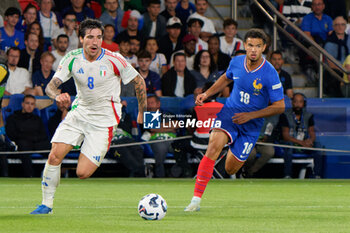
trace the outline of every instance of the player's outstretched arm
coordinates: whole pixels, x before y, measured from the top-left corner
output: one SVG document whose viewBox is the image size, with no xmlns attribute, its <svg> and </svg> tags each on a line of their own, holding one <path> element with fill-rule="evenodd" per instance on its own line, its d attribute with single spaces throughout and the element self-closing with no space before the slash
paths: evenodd
<svg viewBox="0 0 350 233">
<path fill-rule="evenodd" d="M 203 101 L 207 99 L 209 97 L 216 94 L 217 93 L 222 91 L 226 86 L 232 82 L 232 80 L 228 79 L 226 75 L 226 73 L 220 76 L 220 77 L 207 91 L 203 93 L 198 95 L 196 99 L 196 105 L 203 105 Z"/>
<path fill-rule="evenodd" d="M 256 118 L 263 118 L 279 114 L 282 114 L 285 110 L 285 104 L 284 99 L 281 100 L 273 102 L 270 106 L 266 107 L 266 108 L 256 112 Z"/>
<path fill-rule="evenodd" d="M 139 75 L 138 75 L 131 81 L 134 83 L 136 96 L 138 101 L 138 108 L 139 110 L 137 119 L 137 123 L 142 124 L 143 122 L 143 114 L 147 109 L 147 99 L 146 86 L 143 78 Z"/>
<path fill-rule="evenodd" d="M 67 93 L 61 93 L 59 89 L 58 88 L 63 82 L 59 78 L 55 77 L 48 83 L 48 84 L 45 90 L 46 93 L 50 98 L 55 100 L 63 104 L 67 104 L 67 102 L 70 106 L 70 100 L 71 102 L 70 95 Z"/>
</svg>

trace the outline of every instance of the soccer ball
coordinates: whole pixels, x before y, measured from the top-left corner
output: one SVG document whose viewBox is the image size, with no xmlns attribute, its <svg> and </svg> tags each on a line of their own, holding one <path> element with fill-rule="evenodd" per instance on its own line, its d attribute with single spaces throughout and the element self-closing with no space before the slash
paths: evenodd
<svg viewBox="0 0 350 233">
<path fill-rule="evenodd" d="M 138 208 L 138 212 L 141 217 L 146 220 L 160 220 L 166 215 L 167 209 L 167 204 L 166 202 L 160 195 L 156 194 L 149 194 L 145 196 L 139 201 Z"/>
</svg>

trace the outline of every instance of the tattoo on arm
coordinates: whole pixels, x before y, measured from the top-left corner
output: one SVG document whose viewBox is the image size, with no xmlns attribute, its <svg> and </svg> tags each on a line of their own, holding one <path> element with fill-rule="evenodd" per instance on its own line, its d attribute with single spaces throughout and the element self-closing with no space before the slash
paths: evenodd
<svg viewBox="0 0 350 233">
<path fill-rule="evenodd" d="M 48 84 L 45 90 L 46 94 L 52 99 L 55 99 L 58 94 L 60 94 L 59 89 L 58 91 L 58 87 L 62 84 L 62 82 L 59 78 L 55 77 L 48 83 Z"/>
<path fill-rule="evenodd" d="M 147 109 L 147 99 L 146 86 L 143 78 L 138 75 L 131 81 L 134 83 L 136 95 L 138 102 L 139 111 L 145 112 Z"/>
</svg>

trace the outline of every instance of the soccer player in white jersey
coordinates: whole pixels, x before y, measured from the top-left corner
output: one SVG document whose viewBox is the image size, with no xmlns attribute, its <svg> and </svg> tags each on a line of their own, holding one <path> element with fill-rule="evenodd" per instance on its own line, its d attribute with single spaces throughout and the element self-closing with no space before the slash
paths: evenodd
<svg viewBox="0 0 350 233">
<path fill-rule="evenodd" d="M 77 175 L 80 179 L 85 179 L 91 176 L 99 166 L 109 148 L 113 133 L 112 132 L 119 122 L 119 116 L 121 116 L 121 105 L 119 96 L 120 92 L 120 82 L 122 81 L 126 86 L 130 81 L 134 83 L 136 95 L 138 100 L 139 111 L 137 119 L 138 124 L 143 122 L 143 112 L 146 111 L 146 87 L 143 79 L 133 67 L 121 56 L 117 54 L 101 48 L 104 29 L 100 21 L 88 19 L 80 23 L 79 34 L 80 41 L 83 45 L 82 49 L 74 50 L 64 56 L 53 78 L 48 85 L 46 89 L 47 95 L 58 102 L 67 103 L 71 98 L 68 93 L 60 93 L 58 87 L 73 75 L 77 90 L 77 95 L 72 105 L 72 109 L 58 127 L 52 139 L 52 148 L 45 166 L 42 181 L 42 189 L 43 197 L 42 204 L 30 214 L 45 214 L 52 213 L 54 195 L 60 179 L 60 164 L 65 156 L 74 146 L 82 144 L 76 171 Z"/>
</svg>

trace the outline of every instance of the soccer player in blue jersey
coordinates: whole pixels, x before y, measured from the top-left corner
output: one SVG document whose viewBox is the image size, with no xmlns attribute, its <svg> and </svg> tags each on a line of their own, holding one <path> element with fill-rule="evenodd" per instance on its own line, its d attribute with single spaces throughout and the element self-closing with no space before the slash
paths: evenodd
<svg viewBox="0 0 350 233">
<path fill-rule="evenodd" d="M 261 29 L 251 29 L 246 34 L 244 40 L 244 46 L 246 50 L 246 55 L 234 57 L 231 61 L 228 69 L 215 83 L 212 87 L 205 92 L 197 96 L 196 101 L 196 105 L 202 105 L 204 101 L 211 96 L 221 91 L 229 84 L 233 81 L 234 87 L 223 108 L 217 115 L 216 121 L 221 121 L 221 128 L 212 128 L 206 153 L 199 164 L 193 197 L 190 204 L 185 209 L 185 211 L 199 211 L 201 198 L 208 183 L 212 176 L 215 163 L 223 148 L 227 144 L 230 146 L 226 158 L 225 168 L 227 173 L 231 175 L 236 173 L 242 166 L 248 157 L 258 138 L 260 130 L 263 124 L 263 118 L 277 114 L 283 113 L 285 108 L 283 90 L 278 74 L 272 65 L 262 57 L 262 53 L 265 49 L 266 45 L 266 35 Z"/>
</svg>

